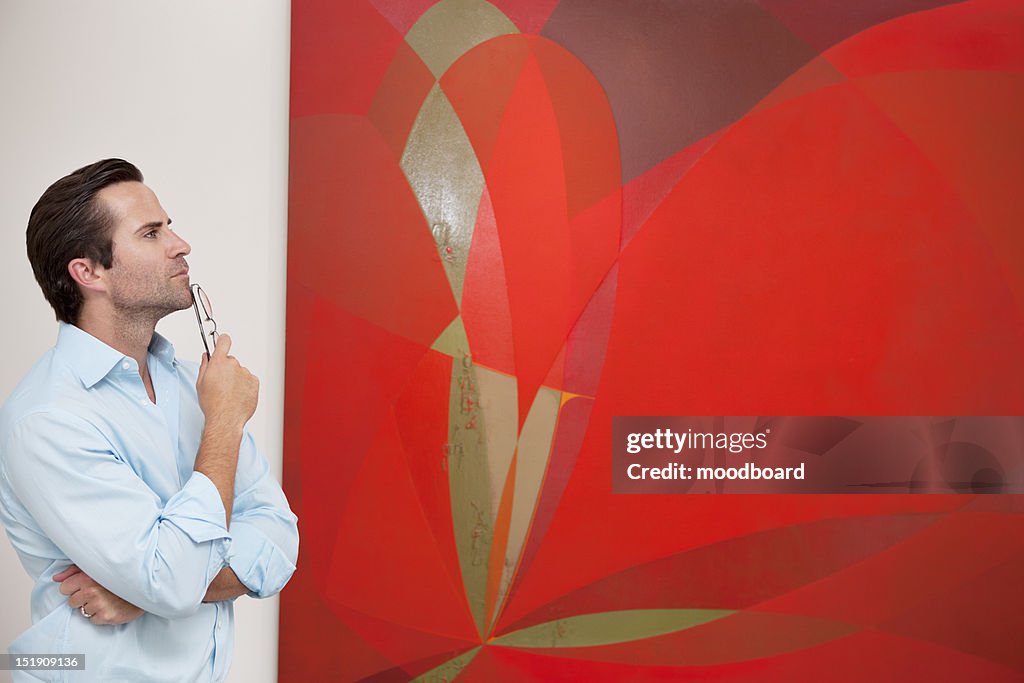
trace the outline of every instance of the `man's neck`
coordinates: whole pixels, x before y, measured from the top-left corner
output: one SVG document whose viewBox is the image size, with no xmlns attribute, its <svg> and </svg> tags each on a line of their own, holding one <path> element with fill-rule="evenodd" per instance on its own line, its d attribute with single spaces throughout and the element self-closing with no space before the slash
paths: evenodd
<svg viewBox="0 0 1024 683">
<path fill-rule="evenodd" d="M 97 311 L 84 307 L 75 326 L 136 361 L 144 379 L 148 375 L 147 360 L 148 349 L 154 333 L 157 320 L 153 320 L 146 316 L 126 315 L 117 311 Z"/>
</svg>

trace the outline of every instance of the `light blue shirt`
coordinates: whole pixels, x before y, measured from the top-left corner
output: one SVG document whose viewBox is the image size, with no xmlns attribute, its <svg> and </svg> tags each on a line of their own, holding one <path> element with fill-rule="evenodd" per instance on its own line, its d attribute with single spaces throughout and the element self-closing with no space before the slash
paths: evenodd
<svg viewBox="0 0 1024 683">
<path fill-rule="evenodd" d="M 298 542 L 296 518 L 248 431 L 240 447 L 230 532 L 218 490 L 206 476 L 192 470 L 205 424 L 195 388 L 198 366 L 175 359 L 173 346 L 158 334 L 153 337 L 147 361 L 157 401 L 150 402 L 135 361 L 74 326 L 61 323 L 56 344 L 31 369 L 0 410 L 0 518 L 25 569 L 36 582 L 31 597 L 32 626 L 9 645 L 10 654 L 85 654 L 86 671 L 16 672 L 14 680 L 97 681 L 223 681 L 233 652 L 233 602 L 202 603 L 207 587 L 222 568 L 229 565 L 255 598 L 278 593 L 294 572 Z M 107 589 L 145 611 L 144 616 L 124 625 L 95 625 L 70 605 L 52 577 L 73 563 Z"/>
</svg>

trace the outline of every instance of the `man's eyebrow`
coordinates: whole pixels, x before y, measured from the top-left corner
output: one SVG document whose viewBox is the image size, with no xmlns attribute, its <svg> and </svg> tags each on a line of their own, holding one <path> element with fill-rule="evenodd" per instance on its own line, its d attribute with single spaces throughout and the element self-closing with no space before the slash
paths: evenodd
<svg viewBox="0 0 1024 683">
<path fill-rule="evenodd" d="M 136 234 L 144 230 L 158 228 L 163 227 L 164 223 L 161 221 L 151 221 L 137 228 L 135 232 Z M 173 223 L 172 219 L 168 218 L 166 225 L 169 226 Z"/>
</svg>

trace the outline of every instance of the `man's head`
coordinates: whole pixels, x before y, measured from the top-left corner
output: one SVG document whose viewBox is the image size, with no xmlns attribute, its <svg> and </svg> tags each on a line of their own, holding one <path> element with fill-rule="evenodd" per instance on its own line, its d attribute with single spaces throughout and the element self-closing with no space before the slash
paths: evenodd
<svg viewBox="0 0 1024 683">
<path fill-rule="evenodd" d="M 170 220 L 150 189 L 142 184 L 143 176 L 135 166 L 123 159 L 107 159 L 84 167 L 57 181 L 45 191 L 31 212 L 26 235 L 28 256 L 36 279 L 59 320 L 77 325 L 87 300 L 109 305 L 112 310 L 132 315 L 139 314 L 156 319 L 191 304 L 185 255 L 189 253 L 190 247 L 169 228 Z"/>
</svg>

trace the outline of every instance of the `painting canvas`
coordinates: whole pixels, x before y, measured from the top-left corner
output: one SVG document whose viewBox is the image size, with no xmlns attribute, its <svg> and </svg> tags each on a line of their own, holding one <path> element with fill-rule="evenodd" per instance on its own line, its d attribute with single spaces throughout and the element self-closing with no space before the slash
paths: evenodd
<svg viewBox="0 0 1024 683">
<path fill-rule="evenodd" d="M 1018 495 L 614 495 L 611 484 L 611 419 L 628 415 L 1024 415 L 1024 5 L 1015 0 L 637 0 L 293 0 L 284 483 L 303 531 L 298 572 L 281 600 L 280 681 L 529 681 L 1020 680 L 1024 504 Z"/>
</svg>

